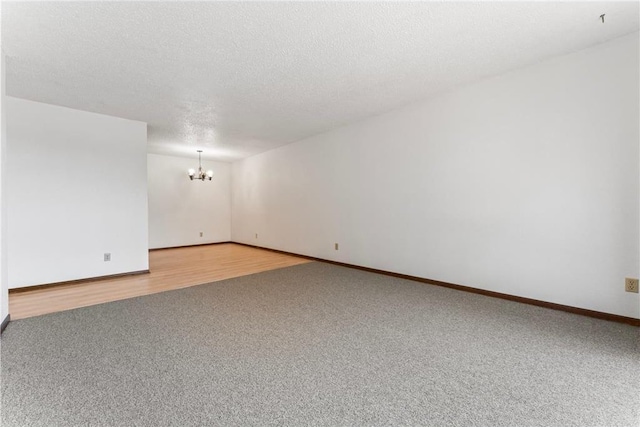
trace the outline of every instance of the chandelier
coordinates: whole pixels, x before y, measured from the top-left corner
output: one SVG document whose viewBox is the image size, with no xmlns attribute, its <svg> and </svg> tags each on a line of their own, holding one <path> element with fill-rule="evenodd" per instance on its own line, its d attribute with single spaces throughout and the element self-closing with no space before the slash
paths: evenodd
<svg viewBox="0 0 640 427">
<path fill-rule="evenodd" d="M 207 170 L 206 172 L 202 169 L 201 160 L 201 156 L 202 150 L 197 150 L 199 158 L 199 165 L 197 173 L 195 169 L 188 169 L 188 173 L 190 180 L 198 179 L 202 181 L 208 180 L 212 180 L 213 172 L 212 170 Z"/>
</svg>

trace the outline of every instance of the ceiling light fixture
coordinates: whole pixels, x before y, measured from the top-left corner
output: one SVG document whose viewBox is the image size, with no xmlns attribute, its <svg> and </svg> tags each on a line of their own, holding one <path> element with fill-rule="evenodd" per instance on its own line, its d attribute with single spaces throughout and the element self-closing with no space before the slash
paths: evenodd
<svg viewBox="0 0 640 427">
<path fill-rule="evenodd" d="M 207 180 L 212 180 L 213 172 L 212 170 L 207 170 L 206 172 L 202 169 L 201 162 L 201 156 L 202 150 L 197 150 L 199 158 L 199 165 L 197 173 L 195 169 L 189 169 L 188 172 L 189 178 L 192 180 L 197 179 L 203 181 Z"/>
</svg>

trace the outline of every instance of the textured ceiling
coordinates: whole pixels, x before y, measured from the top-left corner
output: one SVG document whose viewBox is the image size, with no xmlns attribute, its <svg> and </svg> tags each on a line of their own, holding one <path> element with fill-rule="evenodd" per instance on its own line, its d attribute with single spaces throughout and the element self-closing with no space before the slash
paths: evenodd
<svg viewBox="0 0 640 427">
<path fill-rule="evenodd" d="M 609 40 L 639 30 L 639 2 L 501 3 L 378 3 L 288 2 L 268 3 L 102 2 L 46 3 L 2 1 L 2 44 L 7 57 L 7 93 L 13 96 L 148 122 L 150 152 L 195 155 L 196 148 L 204 148 L 206 157 L 229 161 L 238 159 L 404 105 L 457 86 Z M 606 14 L 604 25 L 598 16 Z"/>
</svg>

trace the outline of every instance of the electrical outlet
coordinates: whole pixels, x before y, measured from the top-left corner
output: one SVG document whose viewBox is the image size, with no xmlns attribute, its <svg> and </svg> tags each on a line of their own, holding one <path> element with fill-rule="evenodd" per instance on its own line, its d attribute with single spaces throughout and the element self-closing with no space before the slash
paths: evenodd
<svg viewBox="0 0 640 427">
<path fill-rule="evenodd" d="M 202 237 L 203 237 L 203 232 L 201 232 L 203 231 L 199 232 L 199 236 Z"/>
<path fill-rule="evenodd" d="M 635 278 L 625 278 L 625 290 L 626 292 L 639 293 L 639 279 Z"/>
<path fill-rule="evenodd" d="M 104 261 L 106 262 L 111 261 L 111 254 L 109 253 L 104 253 Z"/>
<path fill-rule="evenodd" d="M 339 245 L 340 244 L 336 243 L 334 245 L 335 250 L 339 250 Z"/>
</svg>

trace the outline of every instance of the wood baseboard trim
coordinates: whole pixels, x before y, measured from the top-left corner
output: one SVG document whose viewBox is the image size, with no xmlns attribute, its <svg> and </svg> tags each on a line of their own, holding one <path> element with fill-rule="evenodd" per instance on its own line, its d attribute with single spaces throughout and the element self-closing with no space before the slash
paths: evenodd
<svg viewBox="0 0 640 427">
<path fill-rule="evenodd" d="M 235 242 L 229 241 L 223 241 L 221 242 L 217 242 L 198 244 L 189 245 L 177 246 L 170 247 L 156 248 L 149 249 L 149 252 L 155 251 L 159 251 L 173 249 L 196 247 L 215 245 L 234 243 Z"/>
<path fill-rule="evenodd" d="M 0 325 L 0 334 L 3 332 L 9 323 L 10 321 L 10 316 L 8 313 L 6 317 L 5 317 Z"/>
<path fill-rule="evenodd" d="M 112 279 L 120 277 L 138 275 L 147 274 L 151 271 L 147 269 L 148 270 L 142 270 L 130 272 L 95 277 L 52 283 L 9 289 L 9 294 L 14 294 L 18 293 L 44 289 L 48 288 L 80 284 L 90 282 Z"/>
<path fill-rule="evenodd" d="M 627 324 L 638 327 L 640 327 L 640 319 L 575 307 L 539 300 L 523 297 L 492 291 L 425 278 L 398 273 L 329 260 L 264 247 L 236 242 L 232 242 L 237 244 L 252 247 L 263 249 L 283 254 L 296 256 L 307 259 L 360 270 L 423 283 L 482 295 L 552 309 L 609 321 Z"/>
</svg>

